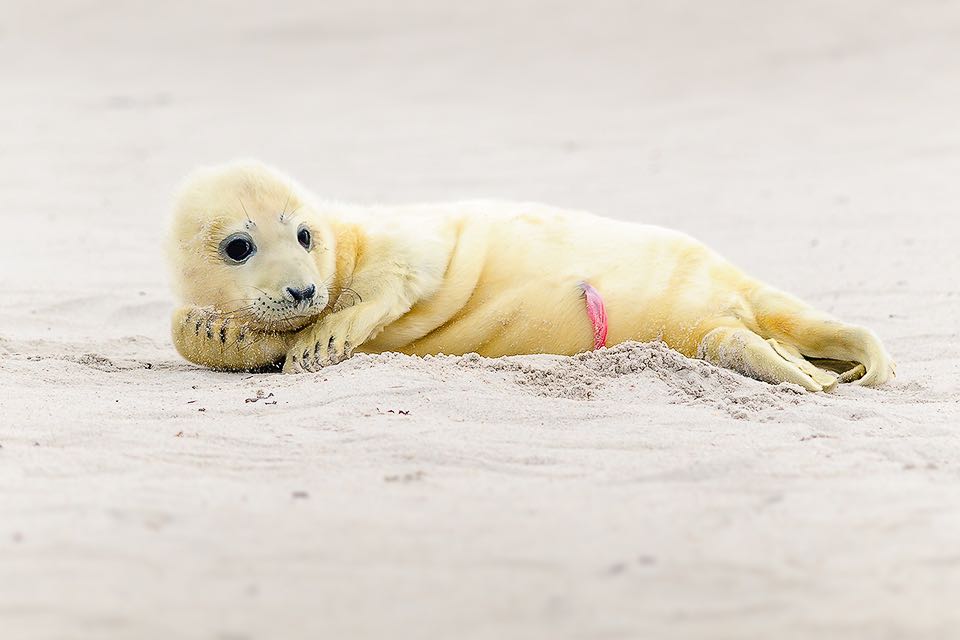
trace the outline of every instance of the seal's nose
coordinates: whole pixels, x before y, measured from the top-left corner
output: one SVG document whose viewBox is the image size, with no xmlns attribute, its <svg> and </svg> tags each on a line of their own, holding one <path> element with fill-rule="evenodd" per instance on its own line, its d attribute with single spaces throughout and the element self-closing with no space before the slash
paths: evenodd
<svg viewBox="0 0 960 640">
<path fill-rule="evenodd" d="M 301 302 L 306 300 L 310 300 L 314 297 L 316 289 L 315 285 L 311 284 L 303 288 L 299 289 L 295 287 L 287 287 L 286 291 L 295 302 Z"/>
</svg>

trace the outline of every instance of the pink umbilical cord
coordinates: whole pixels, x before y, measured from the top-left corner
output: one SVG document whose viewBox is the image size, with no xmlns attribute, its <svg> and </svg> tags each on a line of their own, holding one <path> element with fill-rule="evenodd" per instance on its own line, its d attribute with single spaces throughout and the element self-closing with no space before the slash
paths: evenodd
<svg viewBox="0 0 960 640">
<path fill-rule="evenodd" d="M 587 283 L 584 282 L 580 285 L 585 297 L 588 316 L 592 324 L 594 333 L 594 350 L 606 346 L 606 342 L 608 329 L 608 323 L 607 316 L 603 299 L 599 292 Z"/>
</svg>

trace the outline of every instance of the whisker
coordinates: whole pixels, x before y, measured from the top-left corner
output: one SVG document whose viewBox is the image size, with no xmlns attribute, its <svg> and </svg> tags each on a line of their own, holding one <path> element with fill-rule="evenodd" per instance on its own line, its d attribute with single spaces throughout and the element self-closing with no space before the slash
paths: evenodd
<svg viewBox="0 0 960 640">
<path fill-rule="evenodd" d="M 289 220 L 293 218 L 296 214 L 303 206 L 303 204 L 297 206 L 294 210 L 287 214 L 287 220 Z"/>
<path fill-rule="evenodd" d="M 256 298 L 239 298 L 237 299 L 229 300 L 222 302 L 220 306 L 225 306 L 234 303 L 242 302 L 243 303 L 255 303 Z"/>
<path fill-rule="evenodd" d="M 246 217 L 248 222 L 247 227 L 248 229 L 253 226 L 255 226 L 255 224 L 250 217 L 241 199 L 238 195 L 238 200 L 244 213 Z"/>
<path fill-rule="evenodd" d="M 291 329 L 289 330 L 293 330 L 295 329 L 295 325 L 293 323 L 290 318 L 291 318 L 290 314 L 286 314 L 279 319 L 287 324 L 286 325 Z"/>
<path fill-rule="evenodd" d="M 222 314 L 219 317 L 225 320 L 232 320 L 241 319 L 245 317 L 249 317 L 253 307 L 248 307 L 231 312 Z"/>
<path fill-rule="evenodd" d="M 215 315 L 222 315 L 220 316 L 234 314 L 239 312 L 252 309 L 256 307 L 256 304 L 248 304 L 248 305 L 236 308 L 229 311 L 221 311 Z"/>
<path fill-rule="evenodd" d="M 284 222 L 284 217 L 286 214 L 286 209 L 289 204 L 290 199 L 292 194 L 292 187 L 288 187 L 288 195 L 282 211 L 280 217 L 280 223 Z"/>
<path fill-rule="evenodd" d="M 257 338 L 249 342 L 245 342 L 243 346 L 240 349 L 241 354 L 245 353 L 248 350 L 264 340 L 269 335 L 265 332 L 260 334 Z"/>
<path fill-rule="evenodd" d="M 349 287 L 342 288 L 342 292 L 346 292 L 357 298 L 358 302 L 363 302 L 362 296 L 355 290 Z"/>
</svg>

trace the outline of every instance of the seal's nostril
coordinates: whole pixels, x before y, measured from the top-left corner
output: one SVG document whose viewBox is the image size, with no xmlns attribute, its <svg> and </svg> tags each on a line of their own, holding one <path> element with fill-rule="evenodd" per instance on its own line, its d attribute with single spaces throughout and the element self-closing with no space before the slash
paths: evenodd
<svg viewBox="0 0 960 640">
<path fill-rule="evenodd" d="M 300 302 L 311 299 L 314 297 L 316 289 L 314 284 L 308 286 L 301 289 L 294 287 L 287 287 L 286 290 L 294 302 Z"/>
</svg>

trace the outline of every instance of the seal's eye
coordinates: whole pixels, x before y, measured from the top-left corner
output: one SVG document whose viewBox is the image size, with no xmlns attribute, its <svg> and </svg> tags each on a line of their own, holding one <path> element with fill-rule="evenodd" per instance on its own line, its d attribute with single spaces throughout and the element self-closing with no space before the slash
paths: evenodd
<svg viewBox="0 0 960 640">
<path fill-rule="evenodd" d="M 220 243 L 220 252 L 229 263 L 241 264 L 256 252 L 256 247 L 251 237 L 244 233 L 239 233 L 230 235 Z"/>
<path fill-rule="evenodd" d="M 312 238 L 310 232 L 307 228 L 303 226 L 299 228 L 297 235 L 298 241 L 305 249 L 309 251 L 312 245 Z"/>
<path fill-rule="evenodd" d="M 227 255 L 233 260 L 239 262 L 247 258 L 252 252 L 253 248 L 251 243 L 244 239 L 235 239 L 228 244 L 226 248 Z"/>
</svg>

